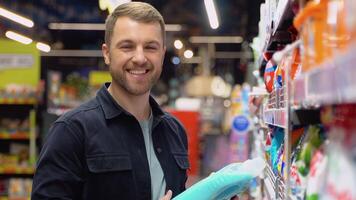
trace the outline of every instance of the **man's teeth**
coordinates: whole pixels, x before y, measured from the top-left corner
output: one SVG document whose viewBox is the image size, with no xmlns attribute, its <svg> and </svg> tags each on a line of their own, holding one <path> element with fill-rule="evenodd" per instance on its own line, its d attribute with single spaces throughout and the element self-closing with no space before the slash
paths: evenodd
<svg viewBox="0 0 356 200">
<path fill-rule="evenodd" d="M 129 73 L 137 75 L 144 74 L 146 73 L 146 70 L 129 70 Z"/>
</svg>

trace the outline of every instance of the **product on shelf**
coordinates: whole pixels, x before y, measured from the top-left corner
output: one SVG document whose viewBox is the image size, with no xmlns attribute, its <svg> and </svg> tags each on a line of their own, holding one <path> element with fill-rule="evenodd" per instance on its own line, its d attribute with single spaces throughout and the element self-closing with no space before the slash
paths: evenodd
<svg viewBox="0 0 356 200">
<path fill-rule="evenodd" d="M 264 74 L 264 80 L 266 87 L 267 91 L 270 93 L 272 92 L 273 88 L 274 81 L 275 71 L 277 67 L 272 61 L 273 60 L 271 60 L 267 62 Z"/>
<path fill-rule="evenodd" d="M 49 89 L 48 98 L 48 104 L 49 110 L 58 109 L 70 109 L 74 107 L 78 106 L 89 98 L 90 94 L 90 90 L 89 83 L 87 78 L 82 76 L 78 72 L 73 72 L 64 77 L 62 73 L 57 71 L 50 71 L 47 76 L 48 76 L 48 91 Z M 52 111 L 54 112 L 58 110 Z"/>
<path fill-rule="evenodd" d="M 4 88 L 0 88 L 0 103 L 5 103 L 14 104 L 18 103 L 19 104 L 32 104 L 37 103 L 38 100 L 40 100 L 43 89 L 42 86 L 43 83 L 41 81 L 37 87 L 35 87 L 30 85 L 18 84 L 7 84 Z"/>
<path fill-rule="evenodd" d="M 9 181 L 9 183 L 8 194 L 9 198 L 26 198 L 30 197 L 32 188 L 32 179 L 15 178 L 11 178 Z"/>
<path fill-rule="evenodd" d="M 284 139 L 284 130 L 285 129 L 281 128 L 274 127 L 272 133 L 271 131 L 271 136 L 272 140 L 271 141 L 271 145 L 267 153 L 269 155 L 270 159 L 270 163 L 274 172 L 277 172 L 278 160 L 278 152 L 281 147 L 282 144 Z"/>
<path fill-rule="evenodd" d="M 323 178 L 325 177 L 325 173 L 327 158 L 325 155 L 324 150 L 325 133 L 323 128 L 319 125 L 311 125 L 306 128 L 298 129 L 293 133 L 300 136 L 300 137 L 293 139 L 292 137 L 292 146 L 296 145 L 292 150 L 290 174 L 290 178 L 289 182 L 291 186 L 291 194 L 298 199 L 304 199 L 304 197 L 309 200 L 318 199 L 319 193 L 322 189 L 324 183 Z M 304 134 L 300 135 L 304 129 L 307 131 Z"/>
<path fill-rule="evenodd" d="M 346 48 L 348 45 L 350 41 L 351 37 L 351 32 L 347 29 L 346 24 L 346 8 L 345 6 L 346 0 L 328 0 L 327 8 L 327 20 L 326 33 L 327 37 L 326 38 L 326 42 L 327 50 L 329 55 L 335 55 L 335 53 Z"/>
<path fill-rule="evenodd" d="M 320 195 L 319 194 L 322 190 L 325 182 L 326 170 L 328 159 L 324 152 L 323 148 L 320 148 L 315 151 L 311 160 L 310 169 L 310 170 L 307 181 L 306 194 L 306 199 L 309 200 L 316 200 L 320 199 Z"/>
<path fill-rule="evenodd" d="M 0 116 L 0 135 L 4 137 L 13 135 L 14 134 L 19 134 L 28 135 L 30 128 L 29 122 L 29 118 L 28 117 L 23 119 L 17 118 L 1 118 Z"/>
<path fill-rule="evenodd" d="M 277 65 L 277 67 L 274 74 L 273 83 L 273 88 L 281 88 L 283 87 L 284 77 L 284 72 L 285 74 L 284 70 L 285 60 L 287 59 L 285 59 L 280 63 L 282 64 Z"/>
<path fill-rule="evenodd" d="M 327 0 L 313 0 L 308 2 L 306 6 L 298 13 L 294 20 L 294 26 L 300 31 L 303 46 L 302 51 L 302 66 L 303 71 L 308 71 L 311 69 L 316 67 L 323 62 L 326 57 L 328 56 L 325 47 L 325 41 L 323 36 L 325 31 L 327 14 Z"/>
<path fill-rule="evenodd" d="M 326 152 L 328 159 L 326 170 L 326 177 L 323 189 L 320 193 L 322 199 L 333 199 L 352 200 L 356 199 L 356 163 L 355 159 L 356 145 L 356 125 L 354 121 L 356 117 L 356 104 L 344 104 L 340 105 L 325 107 L 322 111 L 322 123 L 326 125 L 327 129 L 327 133 L 329 141 L 326 146 Z"/>
<path fill-rule="evenodd" d="M 351 41 L 356 41 L 356 15 L 355 11 L 356 9 L 356 5 L 354 0 L 346 0 L 344 1 L 345 3 L 344 7 L 345 9 L 345 20 L 347 31 L 350 32 L 351 37 Z"/>
</svg>

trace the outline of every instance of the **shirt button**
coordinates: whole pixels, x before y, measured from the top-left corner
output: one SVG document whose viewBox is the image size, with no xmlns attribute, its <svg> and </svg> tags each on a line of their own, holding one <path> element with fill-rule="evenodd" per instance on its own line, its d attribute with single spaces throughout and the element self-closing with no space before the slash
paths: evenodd
<svg viewBox="0 0 356 200">
<path fill-rule="evenodd" d="M 157 152 L 160 153 L 162 152 L 162 149 L 161 148 L 157 148 Z"/>
</svg>

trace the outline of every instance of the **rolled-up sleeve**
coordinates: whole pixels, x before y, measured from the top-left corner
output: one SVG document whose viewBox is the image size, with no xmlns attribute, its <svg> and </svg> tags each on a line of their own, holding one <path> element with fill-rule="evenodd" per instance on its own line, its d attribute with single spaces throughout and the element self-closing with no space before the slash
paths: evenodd
<svg viewBox="0 0 356 200">
<path fill-rule="evenodd" d="M 83 186 L 84 174 L 84 152 L 83 139 L 80 132 L 68 123 L 66 122 L 56 122 L 50 130 L 46 141 L 41 151 L 37 165 L 33 181 L 33 185 L 31 198 L 32 200 L 49 199 L 81 199 Z"/>
</svg>

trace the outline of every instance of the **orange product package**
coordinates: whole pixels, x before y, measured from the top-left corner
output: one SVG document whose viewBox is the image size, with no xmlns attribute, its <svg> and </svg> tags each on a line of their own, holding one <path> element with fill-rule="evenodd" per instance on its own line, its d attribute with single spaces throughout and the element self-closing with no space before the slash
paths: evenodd
<svg viewBox="0 0 356 200">
<path fill-rule="evenodd" d="M 346 6 L 353 6 L 352 4 L 346 5 L 348 0 L 328 0 L 327 7 L 327 19 L 325 36 L 326 38 L 326 49 L 330 55 L 335 55 L 335 53 L 346 48 L 350 42 L 351 36 L 351 30 L 347 28 L 346 14 L 350 15 L 350 11 L 347 10 Z M 350 18 L 347 20 L 352 20 L 353 16 L 347 16 Z M 356 4 L 354 1 L 353 4 Z"/>
<path fill-rule="evenodd" d="M 311 69 L 316 67 L 324 61 L 324 59 L 330 56 L 326 50 L 325 52 L 325 39 L 324 37 L 326 28 L 327 6 L 328 0 L 316 0 L 312 1 L 309 1 L 303 9 L 298 13 L 293 22 L 294 26 L 298 29 L 301 34 L 302 44 L 303 47 L 301 52 L 302 58 L 302 68 L 305 72 Z"/>
</svg>

